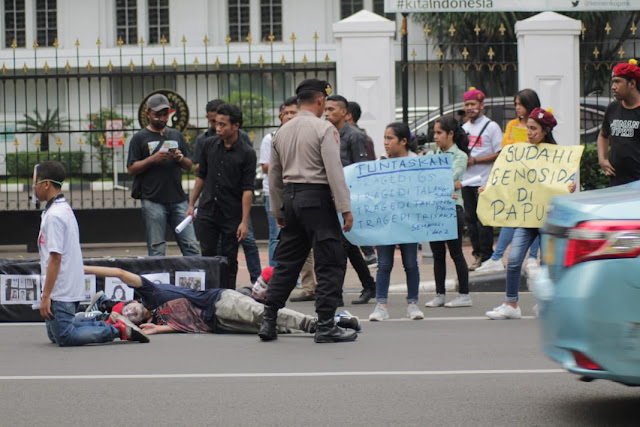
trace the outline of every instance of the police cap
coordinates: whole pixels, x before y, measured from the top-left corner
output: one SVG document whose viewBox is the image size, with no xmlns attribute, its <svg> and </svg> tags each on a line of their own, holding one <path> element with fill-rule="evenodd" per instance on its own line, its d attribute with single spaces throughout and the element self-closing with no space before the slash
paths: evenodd
<svg viewBox="0 0 640 427">
<path fill-rule="evenodd" d="M 330 84 L 326 81 L 315 79 L 306 79 L 300 83 L 296 89 L 296 96 L 305 91 L 314 91 L 319 92 L 327 96 L 332 93 L 332 88 Z"/>
</svg>

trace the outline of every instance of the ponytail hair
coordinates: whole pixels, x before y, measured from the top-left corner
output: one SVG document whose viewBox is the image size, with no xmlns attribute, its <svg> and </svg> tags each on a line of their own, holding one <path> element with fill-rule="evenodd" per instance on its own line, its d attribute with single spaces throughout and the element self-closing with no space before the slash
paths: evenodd
<svg viewBox="0 0 640 427">
<path fill-rule="evenodd" d="M 441 127 L 446 133 L 453 132 L 453 140 L 459 149 L 468 155 L 469 155 L 469 148 L 468 150 L 469 141 L 467 133 L 461 127 L 457 120 L 451 116 L 443 116 L 436 119 L 434 123 L 439 123 Z"/>
</svg>

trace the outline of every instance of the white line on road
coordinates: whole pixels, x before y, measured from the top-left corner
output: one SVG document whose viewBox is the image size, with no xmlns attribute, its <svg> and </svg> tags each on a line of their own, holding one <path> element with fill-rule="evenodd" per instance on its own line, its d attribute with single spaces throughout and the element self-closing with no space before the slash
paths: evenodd
<svg viewBox="0 0 640 427">
<path fill-rule="evenodd" d="M 181 374 L 143 374 L 95 375 L 70 375 L 16 376 L 0 376 L 0 381 L 45 380 L 88 380 L 111 379 L 195 379 L 228 378 L 260 378 L 317 377 L 358 376 L 403 376 L 407 375 L 414 376 L 469 375 L 540 374 L 549 374 L 566 373 L 564 369 L 516 369 L 514 370 L 456 370 L 434 371 L 360 371 L 332 372 L 308 372 L 286 373 L 281 372 L 271 373 L 255 373 Z"/>
</svg>

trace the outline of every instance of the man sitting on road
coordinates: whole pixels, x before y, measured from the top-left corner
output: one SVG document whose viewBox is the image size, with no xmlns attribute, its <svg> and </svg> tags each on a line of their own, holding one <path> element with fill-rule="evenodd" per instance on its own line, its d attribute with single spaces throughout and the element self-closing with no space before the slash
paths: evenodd
<svg viewBox="0 0 640 427">
<path fill-rule="evenodd" d="M 93 266 L 84 266 L 85 273 L 103 277 L 116 277 L 129 286 L 135 289 L 142 297 L 142 302 L 130 301 L 121 307 L 122 314 L 135 324 L 139 325 L 146 334 L 182 332 L 193 333 L 257 333 L 263 320 L 264 305 L 250 297 L 234 290 L 220 288 L 199 290 L 178 287 L 168 284 L 156 284 L 136 274 L 117 268 Z M 316 327 L 316 318 L 288 309 L 282 309 L 278 311 L 277 325 L 283 332 L 293 328 L 314 334 Z M 264 297 L 269 278 L 263 270 L 262 277 L 254 288 L 253 296 L 257 298 Z M 356 317 L 345 318 L 343 327 L 360 327 Z"/>
</svg>

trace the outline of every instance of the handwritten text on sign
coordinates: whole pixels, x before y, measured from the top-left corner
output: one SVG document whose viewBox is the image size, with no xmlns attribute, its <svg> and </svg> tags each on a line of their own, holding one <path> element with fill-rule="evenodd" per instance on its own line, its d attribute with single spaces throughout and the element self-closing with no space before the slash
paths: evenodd
<svg viewBox="0 0 640 427">
<path fill-rule="evenodd" d="M 457 229 L 455 201 L 451 197 L 454 191 L 450 155 L 441 155 L 406 157 L 358 163 L 347 166 L 344 170 L 346 181 L 351 193 L 351 203 L 354 222 L 352 230 L 345 235 L 352 244 L 369 246 L 457 239 Z"/>
<path fill-rule="evenodd" d="M 478 217 L 484 225 L 495 226 L 538 228 L 542 226 L 547 216 L 547 207 L 553 195 L 568 194 L 568 185 L 574 181 L 584 146 L 562 146 L 544 143 L 536 145 L 525 143 L 516 143 L 503 148 L 492 169 L 485 191 L 480 195 L 477 210 Z"/>
</svg>

